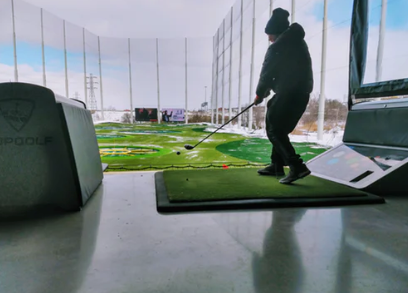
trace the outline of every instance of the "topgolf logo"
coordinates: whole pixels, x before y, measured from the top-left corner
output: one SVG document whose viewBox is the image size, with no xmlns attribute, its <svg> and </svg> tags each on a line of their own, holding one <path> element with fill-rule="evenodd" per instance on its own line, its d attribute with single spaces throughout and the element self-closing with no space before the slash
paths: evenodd
<svg viewBox="0 0 408 293">
<path fill-rule="evenodd" d="M 9 99 L 0 101 L 0 112 L 3 116 L 8 124 L 15 130 L 18 132 L 22 130 L 27 124 L 31 118 L 35 105 L 34 101 L 22 99 Z"/>
</svg>

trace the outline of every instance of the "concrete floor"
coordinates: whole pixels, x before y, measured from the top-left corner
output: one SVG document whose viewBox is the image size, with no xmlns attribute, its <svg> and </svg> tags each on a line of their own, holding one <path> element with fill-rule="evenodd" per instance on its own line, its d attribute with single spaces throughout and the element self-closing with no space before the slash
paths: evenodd
<svg viewBox="0 0 408 293">
<path fill-rule="evenodd" d="M 354 292 L 387 293 L 408 292 L 408 198 L 386 199 L 388 204 L 330 209 L 292 209 L 272 211 L 191 214 L 166 216 L 157 214 L 155 205 L 154 172 L 139 173 L 106 174 L 103 184 L 82 212 L 27 219 L 0 221 L 0 293 L 60 293 L 93 292 L 97 293 L 176 292 L 184 293 L 269 292 L 285 293 L 300 292 L 334 292 L 339 293 Z"/>
</svg>

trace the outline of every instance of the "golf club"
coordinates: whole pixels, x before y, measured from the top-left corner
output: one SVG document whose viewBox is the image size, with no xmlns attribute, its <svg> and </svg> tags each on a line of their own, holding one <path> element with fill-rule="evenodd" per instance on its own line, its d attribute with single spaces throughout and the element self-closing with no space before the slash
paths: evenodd
<svg viewBox="0 0 408 293">
<path fill-rule="evenodd" d="M 233 120 L 237 118 L 239 116 L 245 112 L 255 104 L 253 103 L 250 105 L 234 117 L 225 123 L 220 127 L 203 139 L 195 145 L 194 146 L 187 144 L 184 146 L 186 150 L 191 150 L 193 149 L 208 138 L 222 128 Z"/>
</svg>

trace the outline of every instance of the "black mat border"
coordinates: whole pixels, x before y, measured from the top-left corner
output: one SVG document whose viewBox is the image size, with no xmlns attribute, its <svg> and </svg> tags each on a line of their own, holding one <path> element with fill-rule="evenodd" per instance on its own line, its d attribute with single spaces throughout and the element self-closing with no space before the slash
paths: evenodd
<svg viewBox="0 0 408 293">
<path fill-rule="evenodd" d="M 264 210 L 266 209 L 304 207 L 313 207 L 317 208 L 322 207 L 338 207 L 354 205 L 381 204 L 385 203 L 385 199 L 381 197 L 368 193 L 366 196 L 352 197 L 319 198 L 273 199 L 256 199 L 236 200 L 188 202 L 171 203 L 168 198 L 167 191 L 165 187 L 163 172 L 155 172 L 155 179 L 156 199 L 157 211 L 160 213 L 175 213 L 196 212 L 219 211 L 244 210 L 255 210 L 259 209 Z"/>
</svg>

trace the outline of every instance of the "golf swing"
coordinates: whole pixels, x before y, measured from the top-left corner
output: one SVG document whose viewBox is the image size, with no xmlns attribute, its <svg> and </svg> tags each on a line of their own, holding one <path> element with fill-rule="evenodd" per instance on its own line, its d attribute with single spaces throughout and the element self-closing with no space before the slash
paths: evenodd
<svg viewBox="0 0 408 293">
<path fill-rule="evenodd" d="M 285 176 L 284 166 L 290 166 L 290 173 L 279 182 L 283 184 L 287 184 L 307 176 L 311 173 L 290 142 L 289 135 L 295 128 L 306 109 L 314 84 L 311 58 L 308 47 L 305 41 L 305 32 L 302 26 L 297 23 L 289 24 L 289 12 L 281 8 L 276 8 L 266 26 L 265 31 L 272 43 L 266 53 L 256 91 L 255 105 L 262 103 L 263 99 L 269 96 L 271 89 L 275 93 L 272 99 L 268 101 L 266 117 L 266 134 L 273 147 L 271 157 L 271 165 L 258 171 L 259 175 L 280 176 Z"/>
<path fill-rule="evenodd" d="M 194 146 L 187 144 L 183 147 L 188 150 L 192 150 L 193 149 L 208 138 L 219 130 L 232 121 L 238 117 L 252 107 L 255 103 L 252 103 L 246 108 L 234 117 L 225 123 L 220 127 L 203 139 L 195 145 Z"/>
<path fill-rule="evenodd" d="M 302 26 L 297 23 L 289 24 L 289 12 L 281 8 L 276 8 L 264 29 L 271 43 L 266 53 L 256 90 L 256 97 L 253 103 L 235 117 L 227 122 L 194 146 L 184 145 L 187 150 L 193 149 L 202 142 L 251 107 L 259 105 L 273 91 L 274 95 L 267 105 L 267 111 L 265 120 L 267 136 L 272 145 L 271 164 L 265 168 L 257 171 L 260 175 L 279 176 L 285 176 L 284 166 L 289 166 L 290 170 L 289 174 L 278 182 L 285 184 L 289 184 L 297 180 L 308 176 L 311 172 L 304 163 L 301 156 L 297 154 L 288 136 L 295 128 L 307 107 L 314 84 L 311 56 L 305 39 L 305 32 Z"/>
</svg>

